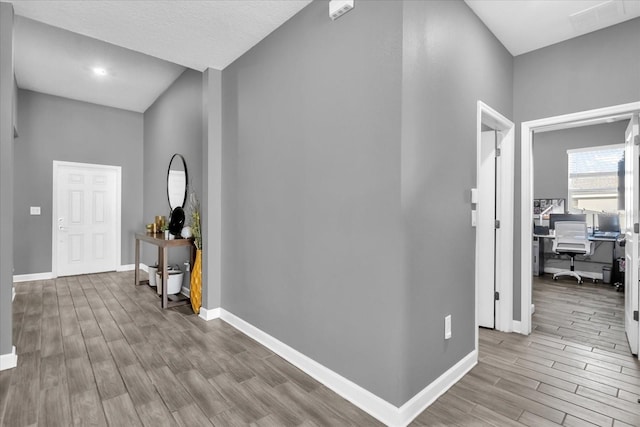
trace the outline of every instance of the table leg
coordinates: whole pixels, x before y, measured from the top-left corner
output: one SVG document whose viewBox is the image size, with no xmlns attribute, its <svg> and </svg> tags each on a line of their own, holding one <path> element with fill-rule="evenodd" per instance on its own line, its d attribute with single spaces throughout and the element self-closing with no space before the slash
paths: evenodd
<svg viewBox="0 0 640 427">
<path fill-rule="evenodd" d="M 167 262 L 168 258 L 167 253 L 167 248 L 163 246 L 162 251 L 162 303 L 161 305 L 163 309 L 167 308 L 168 304 L 168 294 L 167 296 L 168 288 L 168 273 Z"/>
<path fill-rule="evenodd" d="M 139 281 L 139 274 L 140 252 L 140 242 L 137 238 L 135 241 L 135 259 L 134 278 L 134 282 L 136 286 L 140 284 Z"/>
</svg>

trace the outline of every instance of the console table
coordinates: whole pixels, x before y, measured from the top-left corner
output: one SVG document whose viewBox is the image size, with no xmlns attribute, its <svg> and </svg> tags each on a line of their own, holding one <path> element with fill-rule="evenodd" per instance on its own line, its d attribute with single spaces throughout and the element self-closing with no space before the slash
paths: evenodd
<svg viewBox="0 0 640 427">
<path fill-rule="evenodd" d="M 161 281 L 162 291 L 161 306 L 163 309 L 187 304 L 190 302 L 188 298 L 176 301 L 169 301 L 167 293 L 168 271 L 167 273 L 168 248 L 177 247 L 190 247 L 191 254 L 190 254 L 192 266 L 195 255 L 195 247 L 191 239 L 175 238 L 177 239 L 165 239 L 163 233 L 152 234 L 144 233 L 135 233 L 135 270 L 134 278 L 136 286 L 144 283 L 139 280 L 140 252 L 140 241 L 154 245 L 158 247 L 158 270 L 161 271 Z"/>
</svg>

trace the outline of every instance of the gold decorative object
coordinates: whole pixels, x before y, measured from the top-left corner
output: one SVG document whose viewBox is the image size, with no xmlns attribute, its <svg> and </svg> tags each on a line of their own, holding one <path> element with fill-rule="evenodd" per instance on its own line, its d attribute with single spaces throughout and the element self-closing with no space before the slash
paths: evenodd
<svg viewBox="0 0 640 427">
<path fill-rule="evenodd" d="M 192 308 L 195 314 L 199 314 L 201 306 L 201 299 L 202 285 L 201 272 L 202 250 L 197 248 L 195 260 L 193 268 L 191 272 L 190 291 L 190 297 Z"/>
</svg>

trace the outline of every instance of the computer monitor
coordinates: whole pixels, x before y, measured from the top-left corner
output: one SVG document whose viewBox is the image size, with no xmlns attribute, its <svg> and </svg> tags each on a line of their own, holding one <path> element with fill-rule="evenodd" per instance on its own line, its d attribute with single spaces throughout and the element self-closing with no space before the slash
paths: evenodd
<svg viewBox="0 0 640 427">
<path fill-rule="evenodd" d="M 555 230 L 555 223 L 563 221 L 573 221 L 586 222 L 586 214 L 549 214 L 549 228 Z"/>
<path fill-rule="evenodd" d="M 598 214 L 598 231 L 609 232 L 620 232 L 619 215 L 603 214 Z"/>
</svg>

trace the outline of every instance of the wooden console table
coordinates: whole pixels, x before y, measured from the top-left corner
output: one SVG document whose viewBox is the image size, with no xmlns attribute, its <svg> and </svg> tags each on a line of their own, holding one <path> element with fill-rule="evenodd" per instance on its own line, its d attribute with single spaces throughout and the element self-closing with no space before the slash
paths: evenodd
<svg viewBox="0 0 640 427">
<path fill-rule="evenodd" d="M 161 271 L 161 281 L 162 291 L 161 306 L 163 309 L 187 304 L 190 302 L 189 298 L 177 301 L 169 301 L 167 293 L 168 275 L 167 269 L 168 257 L 168 248 L 175 247 L 190 247 L 191 266 L 195 257 L 195 247 L 191 239 L 186 239 L 178 238 L 171 240 L 165 239 L 163 233 L 152 234 L 142 233 L 135 233 L 135 271 L 134 278 L 136 286 L 142 284 L 139 279 L 140 253 L 140 241 L 149 243 L 158 247 L 158 270 Z"/>
</svg>

